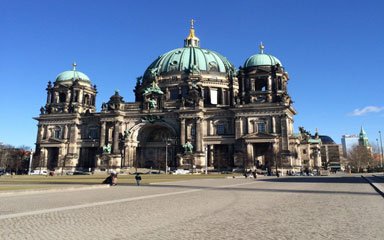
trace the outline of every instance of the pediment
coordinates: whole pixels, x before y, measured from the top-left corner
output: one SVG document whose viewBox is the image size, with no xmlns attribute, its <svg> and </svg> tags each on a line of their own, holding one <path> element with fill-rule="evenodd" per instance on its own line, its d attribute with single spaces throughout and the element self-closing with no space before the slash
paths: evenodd
<svg viewBox="0 0 384 240">
<path fill-rule="evenodd" d="M 50 143 L 54 144 L 61 143 L 65 143 L 65 140 L 61 139 L 53 138 L 48 138 L 50 139 L 46 140 L 46 143 Z"/>
<path fill-rule="evenodd" d="M 271 134 L 265 133 L 250 133 L 245 135 L 241 138 L 246 139 L 275 139 L 276 137 L 276 136 Z"/>
</svg>

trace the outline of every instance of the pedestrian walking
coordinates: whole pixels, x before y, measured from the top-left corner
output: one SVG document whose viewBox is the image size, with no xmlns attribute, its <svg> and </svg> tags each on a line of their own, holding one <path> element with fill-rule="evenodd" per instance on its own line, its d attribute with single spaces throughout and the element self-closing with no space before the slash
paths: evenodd
<svg viewBox="0 0 384 240">
<path fill-rule="evenodd" d="M 135 177 L 135 179 L 138 187 L 139 185 L 140 187 L 140 183 L 142 179 L 139 173 L 137 173 Z"/>
</svg>

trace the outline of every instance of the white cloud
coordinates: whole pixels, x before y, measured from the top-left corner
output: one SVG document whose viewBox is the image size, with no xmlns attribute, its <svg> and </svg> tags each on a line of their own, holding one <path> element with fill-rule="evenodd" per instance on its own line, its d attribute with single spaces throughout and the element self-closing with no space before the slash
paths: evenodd
<svg viewBox="0 0 384 240">
<path fill-rule="evenodd" d="M 384 111 L 384 107 L 370 106 L 365 107 L 360 109 L 358 109 L 352 110 L 354 111 L 350 114 L 353 116 L 360 116 L 365 115 L 369 113 L 375 112 L 376 113 L 383 111 Z"/>
</svg>

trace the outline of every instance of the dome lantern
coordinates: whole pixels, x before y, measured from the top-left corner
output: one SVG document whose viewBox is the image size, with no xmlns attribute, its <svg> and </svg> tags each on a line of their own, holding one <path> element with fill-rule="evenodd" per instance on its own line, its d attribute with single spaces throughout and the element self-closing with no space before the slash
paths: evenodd
<svg viewBox="0 0 384 240">
<path fill-rule="evenodd" d="M 200 42 L 199 38 L 195 36 L 194 22 L 194 18 L 193 20 L 192 18 L 190 24 L 191 22 L 190 31 L 188 36 L 184 41 L 184 47 L 200 47 Z"/>
</svg>

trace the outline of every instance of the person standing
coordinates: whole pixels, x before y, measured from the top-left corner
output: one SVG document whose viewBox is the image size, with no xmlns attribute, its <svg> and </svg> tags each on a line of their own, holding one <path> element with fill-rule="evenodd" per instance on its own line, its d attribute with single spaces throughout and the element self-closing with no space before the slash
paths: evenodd
<svg viewBox="0 0 384 240">
<path fill-rule="evenodd" d="M 139 185 L 140 187 L 140 183 L 142 179 L 139 173 L 137 173 L 135 177 L 135 179 L 138 187 Z"/>
<path fill-rule="evenodd" d="M 112 172 L 111 175 L 111 186 L 116 186 L 117 184 L 117 173 L 116 172 Z"/>
</svg>

